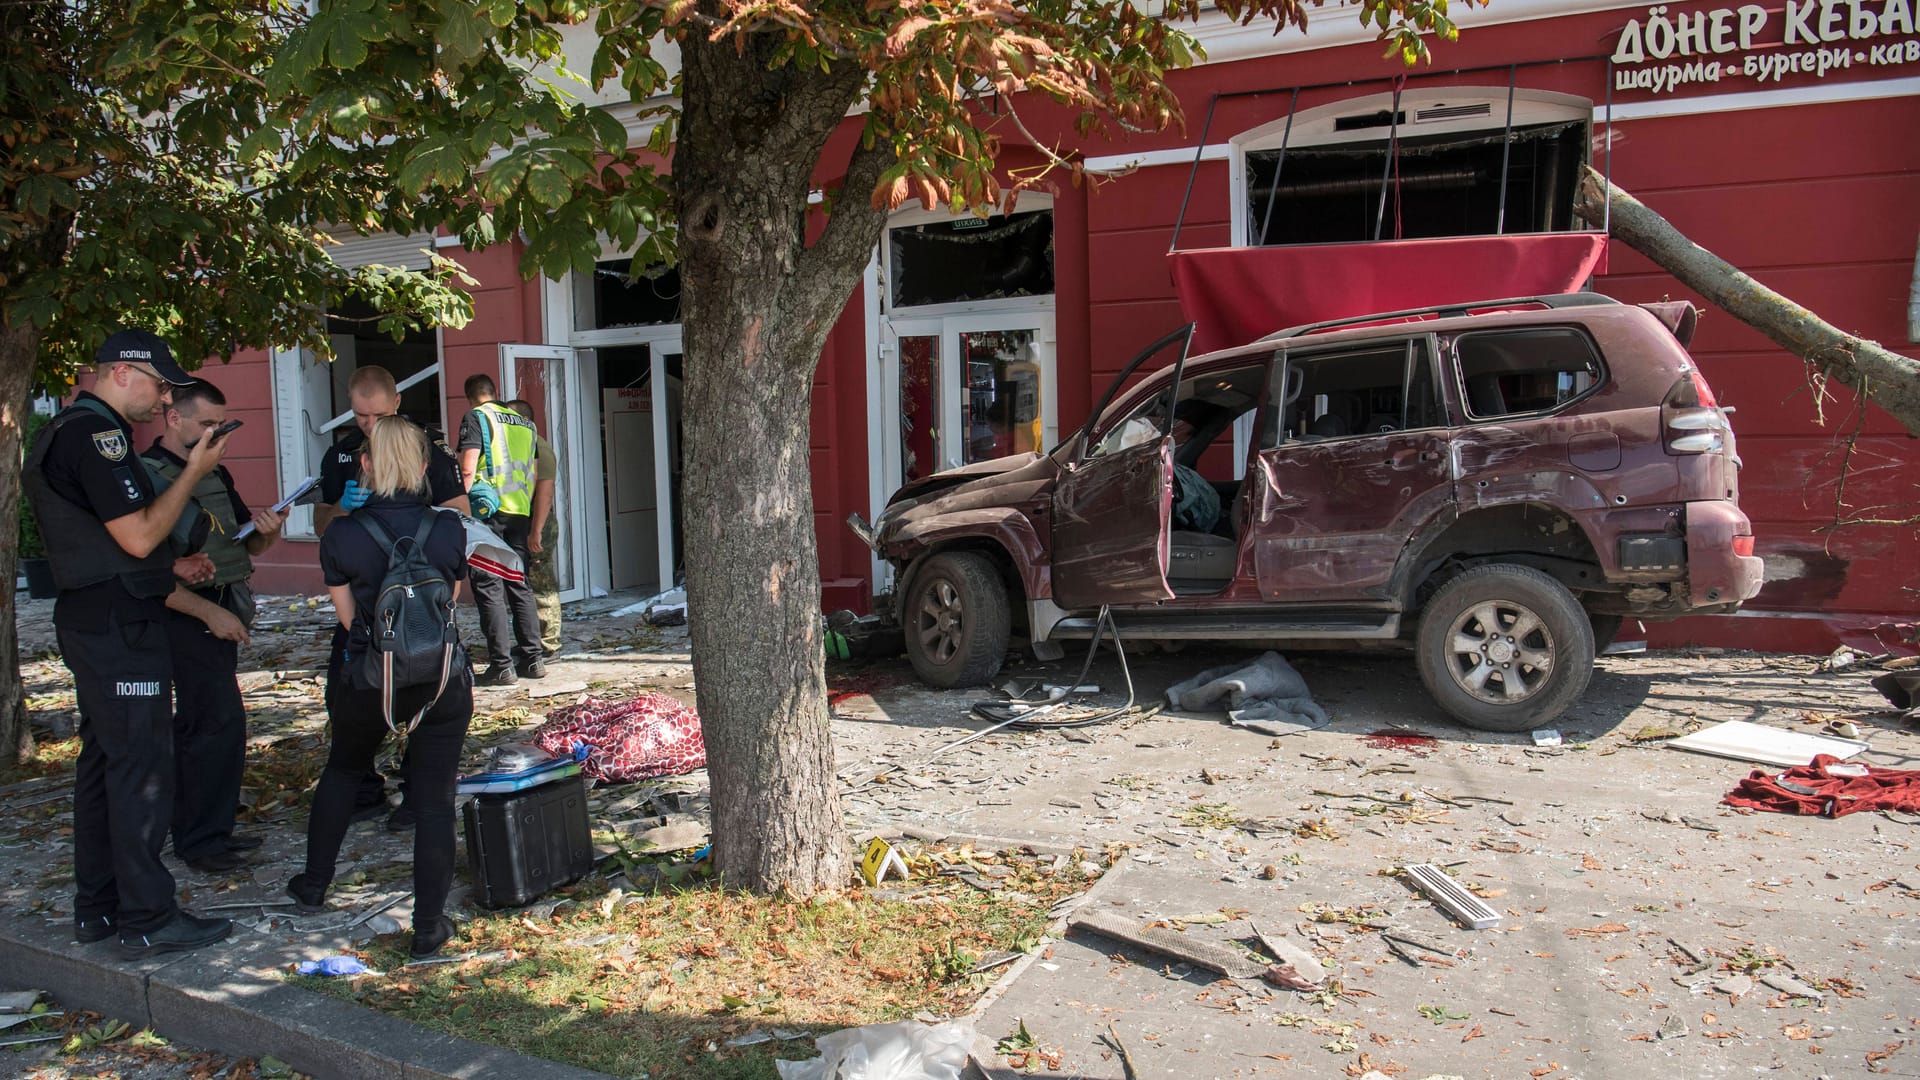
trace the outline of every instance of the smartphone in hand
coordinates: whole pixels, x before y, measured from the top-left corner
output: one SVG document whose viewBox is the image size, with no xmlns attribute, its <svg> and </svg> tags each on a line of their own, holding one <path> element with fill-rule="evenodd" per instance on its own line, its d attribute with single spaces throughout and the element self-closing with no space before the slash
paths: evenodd
<svg viewBox="0 0 1920 1080">
<path fill-rule="evenodd" d="M 244 421 L 240 419 L 231 419 L 218 426 L 209 433 L 208 438 L 217 439 L 224 437 L 243 425 Z"/>
</svg>

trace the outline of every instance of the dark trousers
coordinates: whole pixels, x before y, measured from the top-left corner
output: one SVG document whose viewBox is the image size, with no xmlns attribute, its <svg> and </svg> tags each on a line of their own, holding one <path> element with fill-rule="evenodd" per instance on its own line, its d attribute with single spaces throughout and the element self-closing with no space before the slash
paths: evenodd
<svg viewBox="0 0 1920 1080">
<path fill-rule="evenodd" d="M 352 691 L 345 671 L 349 637 L 343 628 L 336 628 L 329 663 L 324 693 L 324 702 L 328 714 L 330 732 L 352 708 Z M 386 805 L 385 778 L 371 761 L 357 783 L 354 806 L 355 810 Z M 411 805 L 405 775 L 405 763 L 403 759 L 400 787 L 403 805 Z"/>
<path fill-rule="evenodd" d="M 56 632 L 63 659 L 75 678 L 82 744 L 75 775 L 74 818 L 75 916 L 81 918 L 110 915 L 121 932 L 138 934 L 158 929 L 176 916 L 175 880 L 159 858 L 171 820 L 174 780 L 172 709 L 172 669 L 166 624 L 161 613 L 111 613 L 104 624 L 83 628 L 62 624 L 56 611 Z"/>
<path fill-rule="evenodd" d="M 237 643 L 217 639 L 199 619 L 169 611 L 168 636 L 175 678 L 173 726 L 175 773 L 172 821 L 173 851 L 183 859 L 205 858 L 226 851 L 234 829 L 245 761 L 246 713 L 237 680 Z"/>
<path fill-rule="evenodd" d="M 443 914 L 455 863 L 454 794 L 461 753 L 472 713 L 472 691 L 469 673 L 460 669 L 408 740 L 404 769 L 417 819 L 414 838 L 414 927 L 428 926 Z M 334 717 L 327 763 L 316 788 L 309 817 L 305 874 L 310 884 L 329 885 L 355 805 L 356 790 L 390 732 L 383 717 L 380 691 L 349 689 L 344 693 L 342 713 Z M 411 718 L 432 691 L 429 687 L 399 693 L 394 715 Z"/>
<path fill-rule="evenodd" d="M 525 581 L 511 581 L 476 569 L 472 575 L 473 591 L 487 645 L 489 665 L 510 663 L 523 668 L 543 655 L 537 597 Z M 532 559 L 529 549 L 530 518 L 518 515 L 498 515 L 487 522 L 521 558 L 523 567 L 531 565 Z"/>
</svg>

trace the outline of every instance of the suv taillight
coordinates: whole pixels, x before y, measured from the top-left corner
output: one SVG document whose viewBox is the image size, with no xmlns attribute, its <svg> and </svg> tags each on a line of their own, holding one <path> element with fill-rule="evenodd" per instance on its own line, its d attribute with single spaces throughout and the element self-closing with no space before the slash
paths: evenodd
<svg viewBox="0 0 1920 1080">
<path fill-rule="evenodd" d="M 1662 410 L 1663 441 L 1669 453 L 1686 454 L 1719 452 L 1724 446 L 1727 421 L 1706 381 L 1697 371 L 1689 371 L 1673 385 L 1663 401 Z"/>
</svg>

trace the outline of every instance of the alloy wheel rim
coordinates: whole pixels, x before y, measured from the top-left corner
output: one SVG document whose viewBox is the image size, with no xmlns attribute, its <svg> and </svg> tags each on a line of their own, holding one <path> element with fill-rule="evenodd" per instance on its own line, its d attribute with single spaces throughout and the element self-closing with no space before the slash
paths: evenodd
<svg viewBox="0 0 1920 1080">
<path fill-rule="evenodd" d="M 1555 654 L 1553 638 L 1544 621 L 1526 605 L 1506 600 L 1488 600 L 1474 605 L 1455 618 L 1447 636 L 1447 668 L 1457 686 L 1476 699 L 1494 705 L 1511 705 L 1526 701 L 1540 691 L 1552 675 Z"/>
<path fill-rule="evenodd" d="M 936 663 L 946 664 L 959 652 L 965 627 L 963 606 L 958 591 L 951 582 L 941 579 L 930 583 L 923 593 L 917 617 L 918 636 L 925 655 Z"/>
</svg>

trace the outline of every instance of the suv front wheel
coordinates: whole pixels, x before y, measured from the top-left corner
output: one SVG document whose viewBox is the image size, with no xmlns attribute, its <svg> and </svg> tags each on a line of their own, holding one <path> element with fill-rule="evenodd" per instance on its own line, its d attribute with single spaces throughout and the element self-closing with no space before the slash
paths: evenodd
<svg viewBox="0 0 1920 1080">
<path fill-rule="evenodd" d="M 1002 668 L 1010 634 L 1010 606 L 1006 589 L 992 561 L 974 552 L 953 551 L 932 555 L 912 576 L 909 592 L 899 610 L 908 656 L 918 676 L 928 684 L 943 688 L 984 685 Z"/>
<path fill-rule="evenodd" d="M 1487 731 L 1516 732 L 1551 723 L 1576 701 L 1591 679 L 1595 653 L 1593 630 L 1586 612 L 1566 588 L 1544 572 L 1521 565 L 1495 564 L 1471 568 L 1444 584 L 1427 603 L 1419 628 L 1417 651 L 1420 673 L 1429 692 L 1446 711 L 1469 726 Z"/>
</svg>

